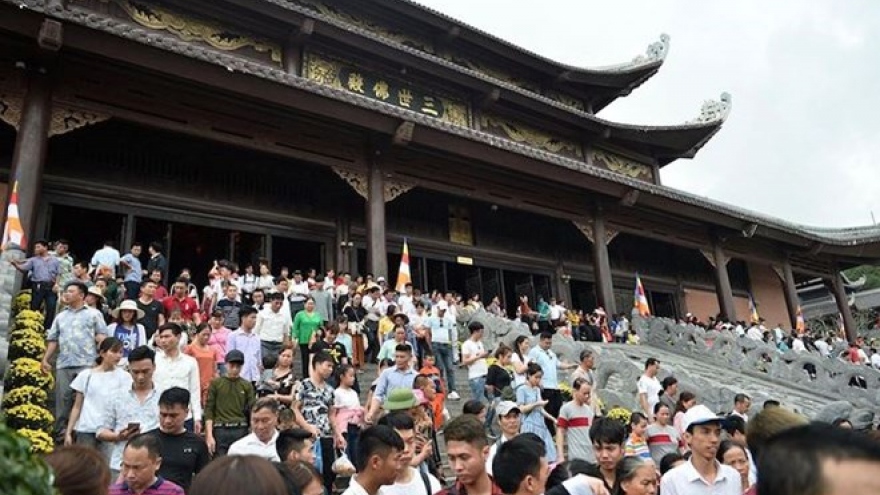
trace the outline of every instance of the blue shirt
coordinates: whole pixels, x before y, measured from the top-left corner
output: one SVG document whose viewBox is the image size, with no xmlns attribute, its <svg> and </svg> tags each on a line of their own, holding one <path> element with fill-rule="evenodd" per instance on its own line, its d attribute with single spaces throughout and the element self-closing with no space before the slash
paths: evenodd
<svg viewBox="0 0 880 495">
<path fill-rule="evenodd" d="M 416 371 L 410 368 L 403 372 L 395 366 L 390 368 L 385 369 L 379 377 L 373 398 L 382 403 L 390 390 L 401 388 L 412 389 L 414 380 L 419 375 Z"/>
<path fill-rule="evenodd" d="M 96 309 L 84 305 L 77 309 L 67 308 L 57 315 L 47 335 L 47 341 L 54 341 L 58 343 L 59 352 L 57 362 L 57 369 L 85 367 L 94 365 L 97 354 L 96 336 L 100 334 L 107 335 L 107 328 L 102 313 Z"/>
<path fill-rule="evenodd" d="M 35 256 L 27 259 L 20 267 L 24 270 L 30 272 L 30 277 L 33 282 L 48 283 L 55 283 L 57 277 L 59 276 L 61 269 L 58 259 L 48 255 L 44 257 Z"/>
<path fill-rule="evenodd" d="M 256 382 L 260 381 L 261 375 L 259 369 L 262 364 L 261 341 L 258 335 L 253 332 L 247 333 L 240 329 L 230 333 L 227 342 L 227 353 L 232 350 L 239 350 L 244 354 L 245 360 L 240 376 L 247 381 Z"/>
<path fill-rule="evenodd" d="M 133 389 L 120 394 L 105 408 L 101 422 L 103 429 L 118 433 L 127 427 L 131 423 L 140 423 L 140 433 L 151 431 L 159 427 L 159 408 L 158 403 L 162 391 L 153 389 L 147 396 L 143 403 L 140 403 Z M 111 444 L 110 469 L 120 470 L 121 466 L 123 450 L 127 441 L 122 441 Z"/>
<path fill-rule="evenodd" d="M 134 282 L 141 283 L 142 279 L 142 266 L 139 259 L 130 253 L 126 254 L 120 259 L 127 264 L 130 268 L 125 271 L 124 282 Z"/>
<path fill-rule="evenodd" d="M 543 372 L 542 387 L 545 389 L 559 389 L 557 373 L 558 374 L 559 359 L 551 349 L 545 350 L 539 347 L 535 347 L 530 350 L 528 357 L 531 361 L 535 362 L 541 366 Z"/>
</svg>

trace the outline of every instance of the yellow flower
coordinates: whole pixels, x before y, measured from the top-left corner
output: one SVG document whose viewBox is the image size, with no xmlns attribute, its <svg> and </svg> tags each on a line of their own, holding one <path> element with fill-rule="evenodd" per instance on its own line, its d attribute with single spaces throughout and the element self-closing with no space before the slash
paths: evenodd
<svg viewBox="0 0 880 495">
<path fill-rule="evenodd" d="M 47 401 L 48 395 L 46 391 L 37 387 L 31 386 L 24 386 L 22 387 L 13 389 L 8 391 L 3 398 L 3 408 L 8 410 L 17 406 L 28 404 L 33 404 L 45 407 Z"/>
<path fill-rule="evenodd" d="M 46 351 L 46 343 L 42 338 L 28 337 L 26 338 L 15 338 L 10 341 L 9 348 L 9 359 L 14 360 L 20 358 L 40 359 Z"/>
<path fill-rule="evenodd" d="M 622 407 L 614 407 L 607 413 L 607 417 L 613 419 L 620 421 L 627 426 L 629 424 L 632 413 L 628 410 Z"/>
<path fill-rule="evenodd" d="M 16 328 L 11 331 L 8 337 L 10 341 L 21 339 L 34 339 L 38 340 L 45 341 L 45 338 L 43 332 L 28 328 Z"/>
<path fill-rule="evenodd" d="M 36 321 L 42 324 L 44 322 L 44 318 L 43 314 L 38 311 L 26 309 L 24 309 L 17 314 L 15 318 L 15 322 L 24 321 Z"/>
<path fill-rule="evenodd" d="M 7 376 L 7 386 L 9 390 L 29 385 L 48 390 L 52 388 L 54 384 L 54 379 L 52 375 L 43 372 L 39 361 L 29 358 L 18 358 L 12 362 L 12 366 L 9 368 Z"/>
<path fill-rule="evenodd" d="M 54 418 L 50 411 L 45 408 L 32 404 L 26 404 L 13 407 L 7 410 L 7 424 L 14 429 L 19 429 L 23 428 L 48 431 L 52 426 L 54 422 Z"/>
<path fill-rule="evenodd" d="M 54 440 L 46 431 L 23 428 L 20 429 L 16 430 L 16 433 L 30 442 L 30 447 L 33 454 L 41 455 L 51 453 L 54 449 Z"/>
</svg>

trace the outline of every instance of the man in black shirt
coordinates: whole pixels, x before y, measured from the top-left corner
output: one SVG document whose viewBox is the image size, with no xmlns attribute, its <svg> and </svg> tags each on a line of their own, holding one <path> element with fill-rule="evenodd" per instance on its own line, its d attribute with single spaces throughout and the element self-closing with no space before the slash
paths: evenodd
<svg viewBox="0 0 880 495">
<path fill-rule="evenodd" d="M 190 395 L 188 390 L 178 387 L 172 387 L 161 394 L 159 401 L 159 428 L 148 433 L 155 436 L 160 441 L 162 463 L 158 472 L 159 476 L 174 483 L 188 491 L 193 478 L 197 474 L 206 466 L 211 459 L 206 443 L 201 437 L 186 430 L 184 424 L 189 411 Z"/>
<path fill-rule="evenodd" d="M 164 310 L 163 304 L 154 298 L 157 286 L 152 280 L 146 280 L 141 283 L 140 295 L 136 302 L 139 309 L 144 312 L 144 317 L 137 321 L 144 326 L 147 340 L 150 340 L 158 328 L 165 323 Z"/>
<path fill-rule="evenodd" d="M 334 364 L 334 372 L 328 380 L 328 383 L 335 388 L 338 384 L 337 375 L 337 370 L 341 364 L 348 364 L 349 360 L 345 346 L 341 343 L 336 341 L 339 330 L 335 322 L 327 327 L 323 332 L 323 337 L 312 345 L 310 352 L 313 356 L 321 352 L 325 352 L 333 358 Z"/>
</svg>

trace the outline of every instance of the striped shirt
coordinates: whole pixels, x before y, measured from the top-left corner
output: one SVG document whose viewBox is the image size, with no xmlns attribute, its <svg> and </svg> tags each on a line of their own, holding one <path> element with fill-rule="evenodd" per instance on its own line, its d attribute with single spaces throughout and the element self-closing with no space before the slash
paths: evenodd
<svg viewBox="0 0 880 495">
<path fill-rule="evenodd" d="M 587 403 L 581 406 L 577 405 L 573 400 L 564 404 L 560 410 L 557 422 L 558 426 L 565 429 L 565 437 L 568 448 L 568 459 L 580 459 L 592 463 L 596 462 L 595 456 L 589 431 L 593 421 L 594 413 L 591 407 Z"/>
<path fill-rule="evenodd" d="M 185 493 L 181 487 L 158 476 L 155 482 L 139 494 L 142 495 L 184 495 Z M 136 493 L 129 486 L 127 482 L 124 481 L 113 485 L 109 488 L 109 495 L 133 495 Z"/>
<path fill-rule="evenodd" d="M 678 452 L 679 440 L 679 436 L 677 430 L 671 425 L 662 426 L 656 423 L 649 425 L 646 432 L 646 438 L 650 453 L 655 463 L 659 466 L 661 460 L 666 454 Z"/>
<path fill-rule="evenodd" d="M 647 444 L 645 438 L 635 436 L 637 435 L 631 434 L 625 445 L 625 456 L 632 456 L 639 457 L 645 460 L 652 460 L 651 454 Z"/>
</svg>

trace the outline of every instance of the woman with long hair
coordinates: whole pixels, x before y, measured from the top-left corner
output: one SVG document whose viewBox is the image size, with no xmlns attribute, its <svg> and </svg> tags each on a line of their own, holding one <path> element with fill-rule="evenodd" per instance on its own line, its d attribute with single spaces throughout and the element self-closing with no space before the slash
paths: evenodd
<svg viewBox="0 0 880 495">
<path fill-rule="evenodd" d="M 362 305 L 362 296 L 356 293 L 352 297 L 349 303 L 344 307 L 343 312 L 347 318 L 348 324 L 347 326 L 352 336 L 352 345 L 353 349 L 352 362 L 358 372 L 365 361 L 365 353 L 366 345 L 363 330 L 366 314 L 366 310 Z"/>
<path fill-rule="evenodd" d="M 514 375 L 511 366 L 511 356 L 513 353 L 511 348 L 502 343 L 496 349 L 493 355 L 495 362 L 489 366 L 485 384 L 488 397 L 490 401 L 488 409 L 486 424 L 490 432 L 495 428 L 495 408 L 501 400 L 512 400 L 515 396 L 512 386 Z"/>
<path fill-rule="evenodd" d="M 529 361 L 528 355 L 530 344 L 529 336 L 521 335 L 515 339 L 512 351 L 511 359 L 511 363 L 514 373 L 514 388 L 518 387 L 524 384 L 526 380 L 526 372 Z"/>
<path fill-rule="evenodd" d="M 199 370 L 201 397 L 201 402 L 204 407 L 207 397 L 208 389 L 212 380 L 219 376 L 218 367 L 218 361 L 225 360 L 225 356 L 221 356 L 219 348 L 209 343 L 212 332 L 211 326 L 207 323 L 200 323 L 197 327 L 193 342 L 184 348 L 184 354 L 191 356 L 196 360 Z"/>
<path fill-rule="evenodd" d="M 59 495 L 106 495 L 113 481 L 107 460 L 94 448 L 81 445 L 60 446 L 43 458 L 52 471 L 52 483 Z M 12 492 L 4 491 L 4 493 L 16 493 L 16 487 L 7 487 Z M 31 493 L 30 490 L 23 488 L 24 493 Z"/>
<path fill-rule="evenodd" d="M 137 321 L 144 317 L 144 311 L 139 308 L 134 300 L 125 300 L 115 309 L 110 313 L 115 321 L 108 326 L 108 335 L 116 338 L 122 342 L 123 346 L 123 355 L 119 365 L 124 366 L 128 363 L 128 356 L 131 351 L 136 348 L 147 343 L 145 327 Z"/>
<path fill-rule="evenodd" d="M 293 369 L 294 350 L 292 346 L 285 346 L 279 354 L 275 365 L 271 370 L 271 376 L 265 382 L 274 392 L 268 396 L 279 402 L 289 408 L 293 401 L 294 393 L 297 383 Z"/>
<path fill-rule="evenodd" d="M 64 445 L 79 444 L 101 449 L 96 437 L 97 430 L 103 426 L 103 414 L 115 397 L 128 391 L 132 385 L 131 375 L 117 366 L 122 359 L 123 351 L 123 343 L 115 337 L 107 337 L 99 345 L 96 365 L 79 373 L 70 385 L 75 394 L 74 402 L 65 434 Z M 101 452 L 109 459 L 107 452 Z"/>
<path fill-rule="evenodd" d="M 539 436 L 545 445 L 547 463 L 552 464 L 556 462 L 557 454 L 554 441 L 545 421 L 545 419 L 555 422 L 557 420 L 544 409 L 549 402 L 541 397 L 541 382 L 543 375 L 543 369 L 536 363 L 529 363 L 526 368 L 526 383 L 516 389 L 516 401 L 522 414 L 521 433 L 531 432 Z"/>
<path fill-rule="evenodd" d="M 687 391 L 682 391 L 676 403 L 674 415 L 673 424 L 679 434 L 680 439 L 684 438 L 683 422 L 685 413 L 696 404 L 696 396 L 694 393 Z M 680 447 L 683 451 L 687 448 L 682 439 Z"/>
</svg>

